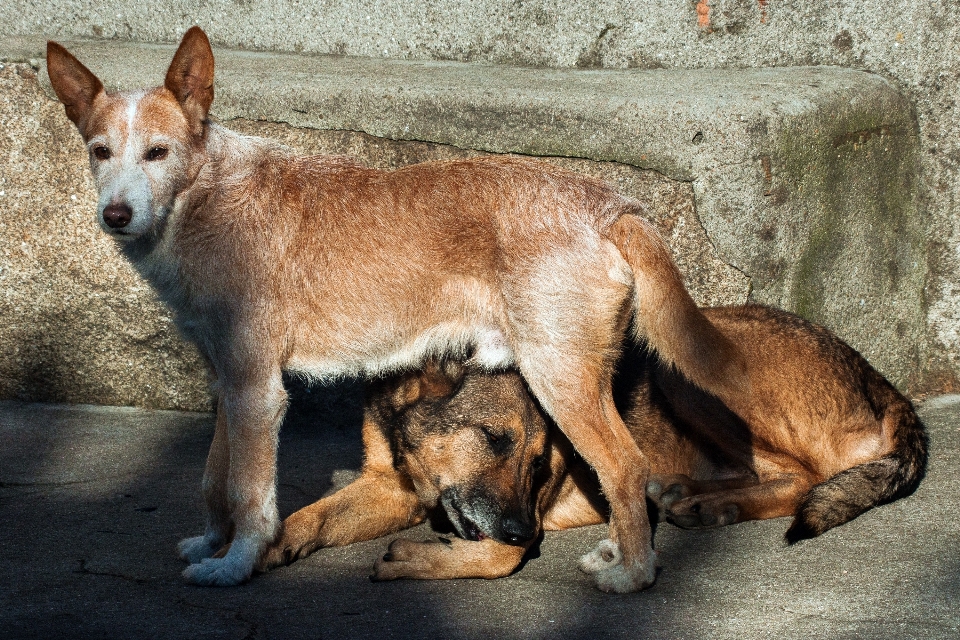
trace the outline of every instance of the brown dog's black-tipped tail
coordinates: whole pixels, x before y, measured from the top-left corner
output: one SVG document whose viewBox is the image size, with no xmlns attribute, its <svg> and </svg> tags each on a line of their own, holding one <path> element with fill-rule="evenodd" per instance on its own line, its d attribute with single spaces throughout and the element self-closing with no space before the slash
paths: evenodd
<svg viewBox="0 0 960 640">
<path fill-rule="evenodd" d="M 818 536 L 830 529 L 850 521 L 875 506 L 887 503 L 912 494 L 925 475 L 928 444 L 925 429 L 910 402 L 898 394 L 896 401 L 889 406 L 884 417 L 885 429 L 889 428 L 894 437 L 894 450 L 884 457 L 848 469 L 813 487 L 804 498 L 793 522 L 785 535 L 786 542 L 791 545 L 803 540 Z"/>
</svg>

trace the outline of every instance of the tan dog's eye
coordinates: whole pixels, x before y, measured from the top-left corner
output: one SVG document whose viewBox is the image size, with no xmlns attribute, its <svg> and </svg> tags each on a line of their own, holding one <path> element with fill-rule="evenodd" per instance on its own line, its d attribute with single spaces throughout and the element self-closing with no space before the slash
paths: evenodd
<svg viewBox="0 0 960 640">
<path fill-rule="evenodd" d="M 168 148 L 157 146 L 150 149 L 145 156 L 147 161 L 158 161 L 164 159 L 168 154 Z"/>
<path fill-rule="evenodd" d="M 99 160 L 104 161 L 110 159 L 111 155 L 110 149 L 103 145 L 99 145 L 93 148 L 93 152 L 94 156 Z"/>
<path fill-rule="evenodd" d="M 546 454 L 541 454 L 533 459 L 531 464 L 533 469 L 535 470 L 539 469 L 545 464 L 546 460 Z"/>
</svg>

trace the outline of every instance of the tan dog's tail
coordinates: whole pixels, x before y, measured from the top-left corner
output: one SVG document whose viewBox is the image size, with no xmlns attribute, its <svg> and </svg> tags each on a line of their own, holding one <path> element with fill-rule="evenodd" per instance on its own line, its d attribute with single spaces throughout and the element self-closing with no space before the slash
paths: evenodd
<svg viewBox="0 0 960 640">
<path fill-rule="evenodd" d="M 628 210 L 611 225 L 605 235 L 617 248 L 633 272 L 635 295 L 634 324 L 638 340 L 643 341 L 665 362 L 674 366 L 695 384 L 725 400 L 742 394 L 749 386 L 745 361 L 739 349 L 704 316 L 685 288 L 682 277 L 673 260 L 671 250 L 656 230 L 642 218 Z"/>
<path fill-rule="evenodd" d="M 887 404 L 882 423 L 884 432 L 892 435 L 893 449 L 887 456 L 848 469 L 813 487 L 803 499 L 792 524 L 785 535 L 788 545 L 817 536 L 830 529 L 850 521 L 873 507 L 893 501 L 911 494 L 925 475 L 928 451 L 928 442 L 924 427 L 910 402 L 884 382 L 887 399 L 892 401 Z"/>
</svg>

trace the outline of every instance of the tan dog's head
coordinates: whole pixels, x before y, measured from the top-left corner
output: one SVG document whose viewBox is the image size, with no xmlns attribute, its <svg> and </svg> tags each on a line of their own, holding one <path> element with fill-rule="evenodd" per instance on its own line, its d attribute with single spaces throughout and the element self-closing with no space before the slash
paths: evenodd
<svg viewBox="0 0 960 640">
<path fill-rule="evenodd" d="M 98 216 L 102 229 L 120 240 L 131 241 L 157 231 L 171 211 L 177 197 L 197 176 L 209 107 L 213 100 L 214 59 L 208 39 L 200 28 L 194 26 L 185 35 L 167 73 L 164 86 L 148 90 L 106 93 L 102 82 L 61 45 L 48 41 L 47 68 L 53 88 L 86 143 L 96 187 L 99 193 Z"/>
<path fill-rule="evenodd" d="M 429 364 L 425 370 L 388 384 L 372 399 L 372 405 L 390 429 L 398 464 L 409 474 L 422 501 L 429 506 L 441 506 L 460 536 L 469 540 L 495 539 L 508 544 L 524 544 L 538 533 L 536 506 L 537 493 L 549 471 L 551 453 L 548 440 L 548 427 L 519 375 L 514 372 L 486 373 L 452 362 Z"/>
</svg>

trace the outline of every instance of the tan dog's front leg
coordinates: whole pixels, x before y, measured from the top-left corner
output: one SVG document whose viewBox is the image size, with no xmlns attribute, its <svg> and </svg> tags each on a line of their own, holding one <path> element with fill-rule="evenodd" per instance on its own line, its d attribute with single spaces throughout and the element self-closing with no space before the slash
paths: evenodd
<svg viewBox="0 0 960 640">
<path fill-rule="evenodd" d="M 372 539 L 416 525 L 424 519 L 425 512 L 414 491 L 403 483 L 397 473 L 391 469 L 383 472 L 366 471 L 354 482 L 335 493 L 295 512 L 284 521 L 280 537 L 266 551 L 257 565 L 257 570 L 264 571 L 277 566 L 286 565 L 323 547 L 339 546 Z"/>
<path fill-rule="evenodd" d="M 218 401 L 218 407 L 214 437 L 207 458 L 202 487 L 203 494 L 207 510 L 207 525 L 203 535 L 184 539 L 178 544 L 178 551 L 181 558 L 191 564 L 195 564 L 211 556 L 232 537 L 232 524 L 227 492 L 229 468 L 229 450 L 226 414 L 222 401 Z"/>
<path fill-rule="evenodd" d="M 229 550 L 223 557 L 206 558 L 187 567 L 182 575 L 191 583 L 209 586 L 229 586 L 245 582 L 252 573 L 257 559 L 276 536 L 279 528 L 279 519 L 276 503 L 276 452 L 279 426 L 287 406 L 287 396 L 282 384 L 280 372 L 278 367 L 275 371 L 249 370 L 229 379 L 232 384 L 223 383 L 220 408 L 225 416 L 229 460 L 226 487 L 226 497 L 230 510 L 234 534 Z M 221 490 L 211 489 L 211 495 L 215 498 Z M 221 449 L 216 449 L 218 460 L 222 455 Z M 215 508 L 220 508 L 214 498 Z"/>
<path fill-rule="evenodd" d="M 442 537 L 435 541 L 417 542 L 405 539 L 397 539 L 391 543 L 386 554 L 375 562 L 372 580 L 383 581 L 401 578 L 426 579 L 481 578 L 492 579 L 510 575 L 519 565 L 529 545 L 521 546 L 508 545 L 488 538 L 478 542 Z"/>
</svg>

